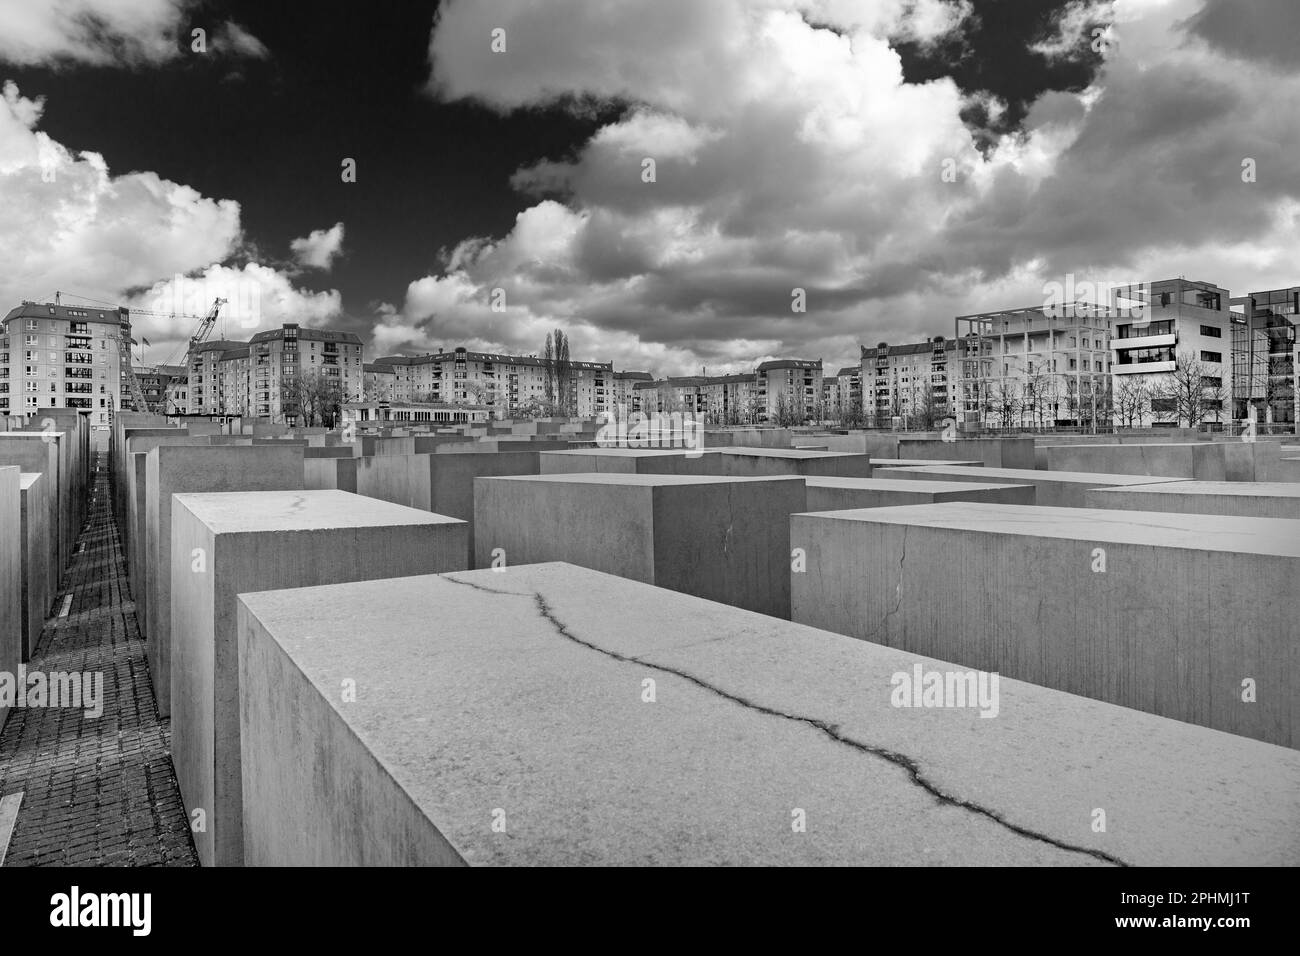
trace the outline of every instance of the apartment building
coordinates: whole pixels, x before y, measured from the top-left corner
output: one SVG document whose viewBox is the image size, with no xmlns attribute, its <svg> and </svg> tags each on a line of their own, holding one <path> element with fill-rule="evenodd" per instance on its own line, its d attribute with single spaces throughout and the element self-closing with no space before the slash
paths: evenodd
<svg viewBox="0 0 1300 956">
<path fill-rule="evenodd" d="M 821 360 L 784 359 L 765 362 L 757 366 L 757 397 L 768 421 L 803 420 L 814 414 L 821 399 L 823 373 Z"/>
<path fill-rule="evenodd" d="M 858 412 L 862 407 L 862 365 L 843 367 L 832 377 L 825 378 L 823 384 L 823 406 L 826 417 L 833 419 Z"/>
<path fill-rule="evenodd" d="M 173 383 L 179 382 L 183 384 L 187 378 L 186 368 L 182 366 L 161 365 L 151 366 L 133 366 L 133 371 L 144 398 L 148 411 L 163 414 L 173 413 L 177 410 L 171 400 Z"/>
<path fill-rule="evenodd" d="M 639 383 L 654 381 L 651 373 L 642 371 L 622 371 L 612 373 L 612 407 L 616 409 L 624 409 L 628 412 L 642 412 L 640 401 L 641 394 L 635 386 Z"/>
<path fill-rule="evenodd" d="M 341 402 L 359 401 L 363 393 L 363 344 L 355 333 L 306 327 L 288 322 L 277 329 L 257 333 L 247 342 L 218 340 L 201 343 L 188 357 L 190 412 L 196 414 L 240 415 L 296 425 L 303 414 L 299 398 L 294 395 L 292 384 L 317 379 L 337 386 Z"/>
<path fill-rule="evenodd" d="M 1300 320 L 1300 286 L 1252 293 L 1230 302 L 1238 311 L 1231 313 L 1231 323 L 1232 417 L 1238 420 L 1253 419 L 1259 425 L 1294 425 L 1300 418 L 1300 346 L 1297 340 L 1297 324 Z"/>
<path fill-rule="evenodd" d="M 956 374 L 949 372 L 951 400 L 962 421 L 986 426 L 1052 427 L 1109 421 L 1112 359 L 1110 344 L 1114 315 L 1110 307 L 1080 303 L 1056 309 L 1037 306 L 956 317 L 956 343 L 949 369 L 956 365 Z"/>
<path fill-rule="evenodd" d="M 458 346 L 455 350 L 415 356 L 389 356 L 376 360 L 372 365 L 392 367 L 393 371 L 392 389 L 395 401 L 487 406 L 497 419 L 522 415 L 548 404 L 563 404 L 572 414 L 587 417 L 599 415 L 614 405 L 615 389 L 612 363 L 570 361 L 563 386 L 559 385 L 544 359 L 537 357 L 474 352 Z M 552 383 L 551 392 L 547 388 L 548 377 Z M 556 394 L 557 388 L 562 388 L 563 394 Z"/>
<path fill-rule="evenodd" d="M 399 400 L 398 394 L 396 369 L 393 365 L 376 362 L 363 364 L 363 401 L 382 401 L 393 402 Z M 404 395 L 401 400 L 410 401 L 409 397 Z"/>
<path fill-rule="evenodd" d="M 121 365 L 120 347 L 124 338 L 130 343 L 129 312 L 111 308 L 70 307 L 58 304 L 27 301 L 7 313 L 0 328 L 0 415 L 31 415 L 38 407 L 89 409 L 92 425 L 110 424 L 114 410 L 122 407 L 122 394 L 130 394 Z"/>
<path fill-rule="evenodd" d="M 1116 316 L 1111 342 L 1111 393 L 1116 423 L 1125 426 L 1186 427 L 1205 421 L 1224 421 L 1231 413 L 1228 407 L 1232 374 L 1230 297 L 1228 290 L 1211 283 L 1178 278 L 1117 290 L 1112 296 L 1112 308 Z M 1139 315 L 1126 317 L 1121 313 L 1132 304 L 1142 307 Z"/>
<path fill-rule="evenodd" d="M 935 335 L 920 342 L 895 345 L 880 341 L 874 349 L 862 347 L 859 373 L 862 408 L 868 424 L 878 427 L 907 427 L 928 428 L 952 413 L 952 393 L 950 379 L 957 342 Z"/>
</svg>

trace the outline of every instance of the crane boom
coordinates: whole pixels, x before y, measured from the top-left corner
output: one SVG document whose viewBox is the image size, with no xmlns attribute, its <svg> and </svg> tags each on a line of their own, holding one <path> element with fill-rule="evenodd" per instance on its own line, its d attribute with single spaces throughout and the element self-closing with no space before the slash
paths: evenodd
<svg viewBox="0 0 1300 956">
<path fill-rule="evenodd" d="M 207 339 L 213 328 L 221 307 L 228 301 L 224 298 L 216 298 L 207 314 L 202 319 L 199 327 L 190 340 L 190 353 Z"/>
</svg>

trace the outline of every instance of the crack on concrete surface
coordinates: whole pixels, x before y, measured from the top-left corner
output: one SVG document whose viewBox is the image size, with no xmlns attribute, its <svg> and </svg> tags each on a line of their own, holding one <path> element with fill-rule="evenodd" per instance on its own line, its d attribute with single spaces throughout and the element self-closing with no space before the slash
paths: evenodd
<svg viewBox="0 0 1300 956">
<path fill-rule="evenodd" d="M 1098 860 L 1122 867 L 1131 865 L 1121 859 L 1103 851 L 1067 843 L 1051 836 L 1014 823 L 997 811 L 945 792 L 924 774 L 918 762 L 905 754 L 862 742 L 842 734 L 839 725 L 811 716 L 789 713 L 752 701 L 723 689 L 685 671 L 607 649 L 574 635 L 555 614 L 541 593 L 534 591 L 533 597 L 540 614 L 564 638 L 614 660 L 646 667 L 676 676 L 710 693 L 757 713 L 810 726 L 835 742 L 862 753 L 880 758 L 904 770 L 911 782 L 932 796 L 940 804 L 959 808 L 988 819 L 1018 835 L 1069 852 L 1084 854 Z"/>
</svg>

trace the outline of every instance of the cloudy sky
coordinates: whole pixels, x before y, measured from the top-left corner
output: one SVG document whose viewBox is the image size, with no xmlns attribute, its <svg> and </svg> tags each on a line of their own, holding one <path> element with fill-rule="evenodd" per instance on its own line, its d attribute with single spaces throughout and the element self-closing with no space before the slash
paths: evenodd
<svg viewBox="0 0 1300 956">
<path fill-rule="evenodd" d="M 202 312 L 215 294 L 230 298 L 223 334 L 234 339 L 285 321 L 350 328 L 368 341 L 370 356 L 453 347 L 539 353 L 548 328 L 567 330 L 576 357 L 665 374 L 735 371 L 772 356 L 820 358 L 834 368 L 857 361 L 858 345 L 952 334 L 954 315 L 1042 302 L 1044 285 L 1067 277 L 1114 283 L 1187 275 L 1244 292 L 1300 284 L 1300 6 L 1295 0 L 570 0 L 378 0 L 300 5 L 180 0 L 0 0 L 0 307 L 63 292 L 165 311 Z M 194 326 L 192 320 L 138 316 L 152 363 L 173 358 Z"/>
</svg>

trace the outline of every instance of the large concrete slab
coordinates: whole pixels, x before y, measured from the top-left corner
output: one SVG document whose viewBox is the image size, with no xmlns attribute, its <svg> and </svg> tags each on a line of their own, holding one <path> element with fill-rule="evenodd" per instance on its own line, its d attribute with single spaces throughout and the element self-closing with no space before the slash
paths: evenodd
<svg viewBox="0 0 1300 956">
<path fill-rule="evenodd" d="M 1292 483 L 1300 482 L 1300 457 L 1288 457 L 1280 460 L 1278 464 L 1279 469 L 1278 476 L 1278 480 Z"/>
<path fill-rule="evenodd" d="M 12 682 L 16 682 L 23 646 L 23 553 L 21 529 L 21 470 L 13 466 L 0 466 L 0 529 L 5 529 L 5 533 L 0 533 L 0 729 L 4 726 L 16 695 Z"/>
<path fill-rule="evenodd" d="M 46 475 L 49 482 L 47 493 L 51 516 L 49 525 L 53 542 L 53 591 L 57 590 L 71 552 L 70 540 L 76 536 L 69 531 L 74 521 L 68 484 L 62 473 L 63 467 L 57 442 L 48 440 L 41 433 L 21 432 L 0 432 L 0 467 L 13 466 L 25 472 L 38 472 Z"/>
<path fill-rule="evenodd" d="M 979 460 L 939 460 L 917 459 L 900 459 L 878 458 L 872 457 L 870 462 L 874 468 L 886 468 L 916 466 L 926 467 L 933 466 L 980 467 L 985 463 Z"/>
<path fill-rule="evenodd" d="M 317 458 L 309 457 L 304 459 L 304 488 L 311 490 L 336 490 L 357 493 L 357 475 L 359 459 L 353 456 Z"/>
<path fill-rule="evenodd" d="M 1232 482 L 1178 481 L 1122 488 L 1096 489 L 1085 492 L 1085 506 L 1091 508 L 1268 518 L 1300 519 L 1300 484 L 1281 482 Z"/>
<path fill-rule="evenodd" d="M 475 483 L 476 567 L 487 568 L 499 556 L 509 565 L 563 561 L 775 616 L 789 617 L 789 515 L 807 508 L 803 479 L 785 477 L 770 479 L 667 475 L 591 474 L 478 479 Z"/>
<path fill-rule="evenodd" d="M 869 457 L 865 454 L 780 448 L 736 447 L 710 449 L 717 453 L 702 459 L 711 474 L 728 477 L 778 477 L 783 476 L 870 477 L 872 471 Z"/>
<path fill-rule="evenodd" d="M 170 716 L 171 614 L 171 501 L 173 494 L 261 491 L 302 490 L 304 477 L 303 452 L 301 446 L 207 446 L 159 445 L 146 455 L 144 582 L 147 598 L 146 652 L 160 715 Z"/>
<path fill-rule="evenodd" d="M 21 662 L 30 661 L 36 647 L 53 598 L 53 593 L 50 589 L 50 570 L 52 559 L 52 545 L 49 526 L 50 513 L 47 498 L 48 483 L 45 475 L 38 473 L 20 473 L 21 538 L 21 592 L 22 641 L 20 651 Z"/>
<path fill-rule="evenodd" d="M 920 459 L 937 462 L 945 461 L 975 459 L 990 467 L 1019 468 L 1034 468 L 1034 447 L 1032 438 L 956 438 L 947 442 L 937 433 L 914 435 L 891 433 L 872 433 L 854 432 L 842 436 L 828 436 L 825 440 L 830 450 L 869 454 L 871 458 Z"/>
<path fill-rule="evenodd" d="M 236 595 L 249 592 L 465 569 L 465 522 L 339 491 L 293 491 L 226 494 L 183 494 L 173 497 L 171 589 L 171 632 L 174 636 L 171 670 L 172 757 L 187 814 L 193 820 L 197 809 L 204 814 L 206 827 L 193 835 L 203 865 L 240 865 L 243 857 L 240 769 L 239 676 L 235 629 Z"/>
<path fill-rule="evenodd" d="M 601 473 L 624 474 L 662 474 L 695 475 L 717 474 L 717 469 L 704 459 L 718 453 L 714 451 L 692 452 L 682 449 L 597 448 L 575 450 L 545 451 L 539 455 L 540 474 L 582 474 Z"/>
<path fill-rule="evenodd" d="M 882 478 L 850 478 L 816 477 L 807 479 L 807 511 L 823 511 L 929 503 L 941 501 L 980 501 L 1032 505 L 1035 500 L 1035 489 L 1029 485 L 945 482 Z"/>
<path fill-rule="evenodd" d="M 1136 486 L 1177 479 L 1147 476 L 1062 472 L 1047 472 L 1034 469 L 1010 469 L 983 467 L 971 468 L 955 466 L 927 466 L 881 469 L 875 472 L 875 477 L 935 481 L 957 481 L 981 483 L 1002 483 L 1032 485 L 1035 489 L 1035 504 L 1042 506 L 1069 507 L 1084 507 L 1084 494 L 1090 488 Z"/>
<path fill-rule="evenodd" d="M 539 452 L 449 453 L 363 458 L 357 460 L 357 493 L 463 520 L 468 522 L 468 566 L 472 567 L 475 550 L 475 528 L 474 480 L 479 477 L 521 475 L 537 475 L 539 466 Z"/>
<path fill-rule="evenodd" d="M 1223 444 L 1209 442 L 1167 443 L 1149 444 L 1111 444 L 1047 446 L 1048 471 L 1123 474 L 1217 481 L 1227 480 L 1227 460 Z"/>
<path fill-rule="evenodd" d="M 1293 866 L 1300 862 L 1300 756 L 1297 752 L 1008 679 L 1000 679 L 998 717 L 985 720 L 971 707 L 891 707 L 898 673 L 953 671 L 957 666 L 571 566 L 549 565 L 249 594 L 239 599 L 246 864 L 254 865 L 974 865 Z M 344 678 L 356 681 L 356 701 L 344 703 L 337 692 Z M 1106 812 L 1107 832 L 1092 832 L 1095 807 Z"/>
<path fill-rule="evenodd" d="M 942 655 L 966 665 L 1120 705 L 1287 746 L 1300 746 L 1300 671 L 1297 667 L 1295 622 L 1300 619 L 1300 522 L 1269 519 L 956 502 L 793 516 L 792 545 L 807 550 L 807 572 L 792 574 L 792 614 L 800 622 L 923 654 Z M 1243 701 L 1243 681 L 1255 682 L 1257 702 Z"/>
</svg>

